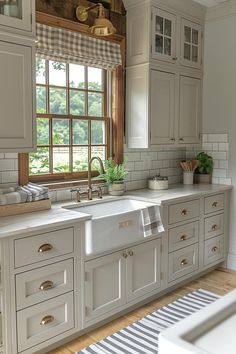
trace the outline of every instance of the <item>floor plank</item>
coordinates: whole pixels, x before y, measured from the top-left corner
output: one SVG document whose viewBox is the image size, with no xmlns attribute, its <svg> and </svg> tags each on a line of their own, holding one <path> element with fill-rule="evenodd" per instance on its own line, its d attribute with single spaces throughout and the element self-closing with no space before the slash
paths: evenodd
<svg viewBox="0 0 236 354">
<path fill-rule="evenodd" d="M 193 281 L 182 287 L 145 305 L 140 308 L 125 315 L 120 318 L 109 323 L 67 344 L 53 351 L 48 352 L 48 354 L 74 354 L 78 351 L 91 344 L 102 339 L 107 336 L 110 335 L 124 327 L 158 309 L 186 294 L 200 288 L 214 292 L 220 295 L 223 295 L 236 288 L 236 272 L 220 268 L 208 274 L 203 276 L 197 280 Z"/>
</svg>

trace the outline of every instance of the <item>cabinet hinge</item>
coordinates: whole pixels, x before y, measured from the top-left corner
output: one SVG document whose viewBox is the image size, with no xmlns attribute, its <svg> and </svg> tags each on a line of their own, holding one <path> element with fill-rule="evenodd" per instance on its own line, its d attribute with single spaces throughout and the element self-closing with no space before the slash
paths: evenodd
<svg viewBox="0 0 236 354">
<path fill-rule="evenodd" d="M 31 13 L 30 17 L 31 25 L 33 22 L 33 15 Z"/>
<path fill-rule="evenodd" d="M 87 281 L 88 279 L 88 272 L 85 272 L 84 275 L 84 281 Z"/>
<path fill-rule="evenodd" d="M 203 40 L 204 35 L 203 31 L 201 31 L 201 37 Z"/>
<path fill-rule="evenodd" d="M 150 140 L 151 142 L 151 129 L 149 133 Z"/>
<path fill-rule="evenodd" d="M 151 22 L 153 19 L 153 13 L 151 13 Z"/>
<path fill-rule="evenodd" d="M 85 306 L 85 316 L 88 316 L 89 311 L 88 306 Z"/>
<path fill-rule="evenodd" d="M 160 250 L 161 254 L 163 251 L 163 245 L 161 243 Z"/>
</svg>

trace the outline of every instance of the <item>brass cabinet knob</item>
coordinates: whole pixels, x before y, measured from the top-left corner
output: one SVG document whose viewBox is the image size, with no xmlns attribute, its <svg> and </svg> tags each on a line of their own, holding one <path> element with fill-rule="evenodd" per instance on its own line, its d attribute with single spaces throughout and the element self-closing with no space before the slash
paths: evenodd
<svg viewBox="0 0 236 354">
<path fill-rule="evenodd" d="M 216 231 L 218 229 L 218 225 L 214 224 L 216 225 L 213 225 L 211 229 L 213 230 L 211 231 Z"/>
<path fill-rule="evenodd" d="M 218 247 L 216 246 L 214 246 L 211 251 L 213 252 L 217 252 L 218 251 Z"/>
<path fill-rule="evenodd" d="M 182 216 L 186 216 L 187 214 L 187 209 L 183 209 L 181 213 Z"/>
<path fill-rule="evenodd" d="M 178 57 L 173 57 L 172 59 L 173 61 L 177 61 L 178 59 Z"/>
<path fill-rule="evenodd" d="M 179 138 L 179 141 L 184 141 L 184 138 Z"/>
<path fill-rule="evenodd" d="M 127 259 L 126 258 L 128 257 L 127 253 L 123 253 L 123 258 Z"/>
<path fill-rule="evenodd" d="M 181 262 L 181 266 L 184 266 L 188 264 L 188 260 L 187 259 L 183 259 Z"/>
<path fill-rule="evenodd" d="M 39 291 L 40 290 L 44 291 L 52 289 L 54 287 L 54 283 L 51 281 L 47 281 L 43 282 L 39 287 Z"/>
<path fill-rule="evenodd" d="M 134 255 L 133 251 L 130 251 L 128 252 L 129 256 L 133 256 Z"/>
<path fill-rule="evenodd" d="M 54 321 L 54 317 L 50 315 L 49 315 L 47 316 L 46 316 L 41 320 L 40 325 L 47 325 L 53 322 Z"/>
<path fill-rule="evenodd" d="M 50 244 L 45 244 L 41 245 L 38 249 L 38 252 L 41 253 L 47 252 L 52 250 L 53 248 L 54 247 Z"/>
<path fill-rule="evenodd" d="M 186 241 L 187 239 L 187 235 L 182 235 L 180 238 L 181 241 Z"/>
<path fill-rule="evenodd" d="M 175 138 L 170 138 L 170 141 L 175 141 Z"/>
<path fill-rule="evenodd" d="M 217 207 L 218 203 L 217 201 L 216 201 L 212 203 L 212 207 Z"/>
</svg>

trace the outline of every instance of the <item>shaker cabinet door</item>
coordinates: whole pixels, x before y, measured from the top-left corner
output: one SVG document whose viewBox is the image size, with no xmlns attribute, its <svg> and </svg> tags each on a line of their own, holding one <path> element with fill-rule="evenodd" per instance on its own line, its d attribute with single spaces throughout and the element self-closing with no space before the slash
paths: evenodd
<svg viewBox="0 0 236 354">
<path fill-rule="evenodd" d="M 0 151 L 24 152 L 32 150 L 34 143 L 33 138 L 34 124 L 33 120 L 34 114 L 34 103 L 33 105 L 34 90 L 32 74 L 32 67 L 34 51 L 32 47 L 3 41 L 0 41 L 0 73 L 1 81 L 0 85 L 1 93 L 0 97 L 1 115 L 0 144 Z"/>
</svg>

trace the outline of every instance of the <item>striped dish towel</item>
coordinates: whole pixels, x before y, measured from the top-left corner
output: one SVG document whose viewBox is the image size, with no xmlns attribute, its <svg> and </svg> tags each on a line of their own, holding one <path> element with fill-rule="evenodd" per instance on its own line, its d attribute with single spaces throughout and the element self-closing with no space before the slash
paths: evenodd
<svg viewBox="0 0 236 354">
<path fill-rule="evenodd" d="M 47 187 L 37 185 L 32 183 L 28 183 L 27 185 L 23 186 L 18 186 L 15 191 L 13 191 L 9 188 L 10 189 L 4 189 L 4 191 L 0 192 L 0 205 L 5 205 L 23 203 L 42 200 L 47 199 L 49 199 L 49 191 Z"/>
<path fill-rule="evenodd" d="M 164 232 L 164 229 L 160 214 L 160 210 L 159 205 L 153 205 L 141 210 L 142 220 L 142 221 L 144 236 L 145 237 L 153 236 L 159 233 Z"/>
</svg>

